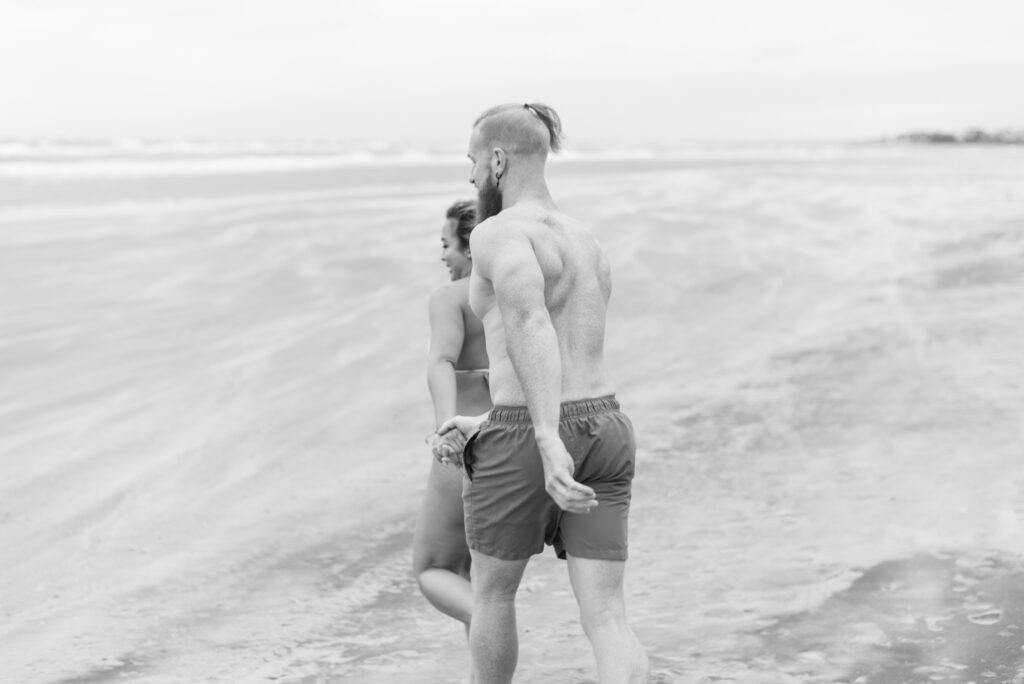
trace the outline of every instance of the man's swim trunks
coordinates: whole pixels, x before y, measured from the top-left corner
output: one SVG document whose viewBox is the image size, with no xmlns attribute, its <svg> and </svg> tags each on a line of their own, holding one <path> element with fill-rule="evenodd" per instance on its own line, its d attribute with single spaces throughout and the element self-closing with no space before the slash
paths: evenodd
<svg viewBox="0 0 1024 684">
<path fill-rule="evenodd" d="M 466 475 L 463 492 L 467 536 L 470 548 L 490 556 L 508 560 L 524 559 L 541 552 L 545 543 L 552 544 L 561 559 L 567 554 L 581 558 L 615 560 L 627 559 L 627 525 L 635 458 L 635 444 L 632 425 L 612 396 L 562 403 L 558 431 L 575 464 L 574 479 L 594 489 L 599 505 L 587 514 L 564 513 L 545 490 L 544 470 L 527 408 L 495 406 L 479 431 L 467 443 L 464 454 Z"/>
</svg>

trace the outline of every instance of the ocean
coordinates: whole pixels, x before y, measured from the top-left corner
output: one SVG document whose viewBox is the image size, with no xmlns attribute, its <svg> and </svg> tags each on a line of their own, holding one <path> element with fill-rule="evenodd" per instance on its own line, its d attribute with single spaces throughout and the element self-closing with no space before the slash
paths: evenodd
<svg viewBox="0 0 1024 684">
<path fill-rule="evenodd" d="M 404 150 L 304 143 L 0 142 L 0 680 L 25 683 L 180 682 L 463 682 L 469 670 L 464 633 L 421 599 L 410 574 L 412 530 L 430 460 L 422 438 L 433 426 L 425 375 L 427 294 L 447 280 L 438 244 L 447 205 L 473 196 L 467 160 L 444 149 Z M 1024 682 L 1024 147 L 807 144 L 714 146 L 577 152 L 550 162 L 550 187 L 561 208 L 590 224 L 610 255 L 614 284 L 605 352 L 639 443 L 627 581 L 629 615 L 659 682 L 817 683 Z M 519 598 L 522 682 L 595 682 L 596 677 L 562 564 L 548 553 L 530 564 Z"/>
</svg>

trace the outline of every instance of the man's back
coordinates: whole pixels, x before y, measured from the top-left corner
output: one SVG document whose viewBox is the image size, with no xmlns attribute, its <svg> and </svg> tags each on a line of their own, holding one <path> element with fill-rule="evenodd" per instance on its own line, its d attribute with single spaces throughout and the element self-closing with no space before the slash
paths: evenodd
<svg viewBox="0 0 1024 684">
<path fill-rule="evenodd" d="M 524 203 L 510 208 L 477 227 L 472 238 L 475 258 L 502 270 L 527 270 L 539 286 L 542 278 L 543 303 L 548 312 L 558 343 L 561 366 L 561 400 L 565 401 L 613 394 L 614 388 L 604 369 L 603 350 L 607 305 L 611 289 L 610 269 L 606 255 L 589 230 L 579 222 L 558 211 Z M 475 269 L 470 284 L 470 305 L 483 322 L 491 366 L 491 390 L 494 403 L 506 405 L 526 405 L 525 395 L 514 370 L 505 341 L 505 325 L 494 294 L 493 275 L 488 269 Z"/>
</svg>

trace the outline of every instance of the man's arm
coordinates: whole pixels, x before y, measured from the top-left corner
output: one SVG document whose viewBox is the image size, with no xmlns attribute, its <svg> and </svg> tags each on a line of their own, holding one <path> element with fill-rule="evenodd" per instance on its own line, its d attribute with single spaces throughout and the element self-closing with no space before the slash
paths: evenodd
<svg viewBox="0 0 1024 684">
<path fill-rule="evenodd" d="M 474 267 L 481 269 L 480 275 L 491 282 L 503 324 L 506 350 L 525 397 L 544 466 L 547 491 L 562 509 L 572 512 L 582 513 L 597 505 L 596 496 L 592 489 L 577 482 L 572 476 L 574 464 L 558 433 L 562 375 L 560 351 L 557 338 L 544 297 L 544 277 L 532 246 L 527 237 L 512 226 L 491 224 L 486 227 L 478 226 L 473 233 Z"/>
<path fill-rule="evenodd" d="M 509 226 L 486 226 L 492 230 L 483 231 L 479 238 L 474 234 L 474 267 L 480 269 L 480 274 L 491 282 L 502 321 L 506 349 L 525 397 L 537 439 L 541 440 L 553 436 L 557 437 L 561 396 L 561 363 L 558 343 L 544 299 L 544 278 L 529 239 Z"/>
</svg>

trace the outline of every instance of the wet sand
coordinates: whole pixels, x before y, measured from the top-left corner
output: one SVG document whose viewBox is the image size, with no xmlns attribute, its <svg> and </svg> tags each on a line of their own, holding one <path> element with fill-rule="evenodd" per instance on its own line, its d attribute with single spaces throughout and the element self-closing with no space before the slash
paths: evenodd
<svg viewBox="0 0 1024 684">
<path fill-rule="evenodd" d="M 898 159 L 750 164 L 556 171 L 551 181 L 563 207 L 592 222 L 611 255 L 615 281 L 607 351 L 640 438 L 627 587 L 630 616 L 660 682 L 817 683 L 1021 682 L 1024 659 L 1024 366 L 1019 359 L 1024 330 L 1024 155 L 1011 150 L 924 150 Z M 469 663 L 462 629 L 421 599 L 408 572 L 413 522 L 428 465 L 422 439 L 432 420 L 423 374 L 426 293 L 446 275 L 436 261 L 437 215 L 466 189 L 441 173 L 438 185 L 363 189 L 238 196 L 243 180 L 219 197 L 130 211 L 105 204 L 37 217 L 23 207 L 0 218 L 4 334 L 0 343 L 0 672 L 12 682 L 464 682 Z M 547 554 L 530 564 L 520 597 L 521 682 L 595 682 L 595 676 L 562 563 Z"/>
</svg>

